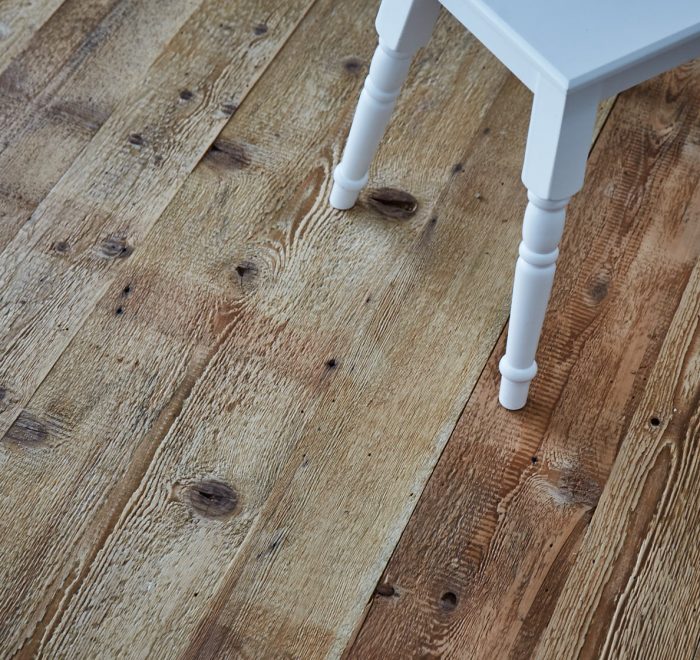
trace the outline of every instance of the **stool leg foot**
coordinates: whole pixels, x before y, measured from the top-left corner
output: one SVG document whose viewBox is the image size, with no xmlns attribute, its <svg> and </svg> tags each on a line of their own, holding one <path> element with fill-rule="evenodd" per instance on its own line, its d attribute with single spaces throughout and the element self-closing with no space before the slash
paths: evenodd
<svg viewBox="0 0 700 660">
<path fill-rule="evenodd" d="M 530 382 L 518 382 L 512 381 L 503 376 L 501 380 L 499 392 L 499 402 L 506 409 L 515 411 L 524 407 L 527 401 Z"/>
<path fill-rule="evenodd" d="M 440 7 L 438 0 L 383 0 L 376 22 L 379 38 L 379 44 L 374 54 L 360 97 L 341 162 L 334 171 L 334 182 L 329 201 L 332 206 L 338 209 L 348 209 L 354 205 L 362 188 L 366 185 L 370 165 L 391 116 L 414 54 L 428 39 Z"/>
<path fill-rule="evenodd" d="M 341 210 L 347 210 L 354 206 L 359 196 L 359 190 L 353 190 L 345 188 L 335 180 L 334 181 L 329 200 L 332 207 Z"/>
</svg>

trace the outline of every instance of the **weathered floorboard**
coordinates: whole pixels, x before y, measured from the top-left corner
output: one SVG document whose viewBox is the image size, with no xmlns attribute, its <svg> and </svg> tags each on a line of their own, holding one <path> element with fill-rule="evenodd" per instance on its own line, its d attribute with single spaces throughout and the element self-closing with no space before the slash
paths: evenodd
<svg viewBox="0 0 700 660">
<path fill-rule="evenodd" d="M 302 17 L 312 0 L 298 0 L 283 3 L 273 0 L 255 3 L 205 0 L 150 68 L 141 86 L 123 101 L 5 249 L 0 264 L 0 386 L 6 391 L 0 407 L 0 436 L 7 431 L 115 276 L 120 263 L 141 245 L 150 228 L 250 88 Z M 260 16 L 266 17 L 266 30 L 258 35 Z"/>
<path fill-rule="evenodd" d="M 485 132 L 485 117 L 508 117 L 504 110 L 515 98 L 526 104 L 528 94 L 498 63 L 472 40 L 465 47 L 463 30 L 448 17 L 414 69 L 403 104 L 422 107 L 423 113 L 400 112 L 380 158 L 378 184 L 404 182 L 421 203 L 418 213 L 402 222 L 364 205 L 346 216 L 327 208 L 329 173 L 340 149 L 372 44 L 361 38 L 376 8 L 363 9 L 366 22 L 356 22 L 357 8 L 326 2 L 313 11 L 241 108 L 156 227 L 159 243 L 151 242 L 125 266 L 117 282 L 46 379 L 28 410 L 38 419 L 70 424 L 70 406 L 61 414 L 63 393 L 57 391 L 69 372 L 81 373 L 95 344 L 103 343 L 132 370 L 129 349 L 156 318 L 165 344 L 144 364 L 157 342 L 152 337 L 138 354 L 138 371 L 115 370 L 108 385 L 86 387 L 86 394 L 114 386 L 129 397 L 130 379 L 173 370 L 151 380 L 155 412 L 162 406 L 164 418 L 137 448 L 134 470 L 122 479 L 135 487 L 112 496 L 127 505 L 104 536 L 94 561 L 43 643 L 47 655 L 95 649 L 114 655 L 127 648 L 182 650 L 189 644 L 197 619 L 206 616 L 223 575 L 285 469 L 304 463 L 315 474 L 317 459 L 328 471 L 333 462 L 323 458 L 324 447 L 346 461 L 345 444 L 363 442 L 356 472 L 390 470 L 400 457 L 379 431 L 333 437 L 329 419 L 361 416 L 373 420 L 393 416 L 391 437 L 403 435 L 403 393 L 395 385 L 392 366 L 420 365 L 420 373 L 409 382 L 419 383 L 424 373 L 443 383 L 433 357 L 402 363 L 402 349 L 416 333 L 437 345 L 456 328 L 473 350 L 456 363 L 448 350 L 441 360 L 456 376 L 452 387 L 464 398 L 490 347 L 466 321 L 483 295 L 495 339 L 507 313 L 509 277 L 497 278 L 498 259 L 509 257 L 518 233 L 522 199 L 496 195 L 502 189 L 491 170 L 509 168 L 516 189 L 522 153 L 513 154 L 512 143 L 523 142 L 527 116 Z M 70 428 L 87 466 L 97 460 L 94 506 L 109 508 L 112 471 L 125 443 L 133 449 L 133 434 L 108 391 L 100 395 L 99 412 Z M 147 285 L 150 261 L 173 262 L 173 273 L 187 273 L 189 234 L 177 228 L 202 217 L 207 219 L 194 232 L 210 250 L 202 269 L 206 274 L 224 270 L 230 293 L 205 307 L 199 299 L 170 305 L 165 284 Z M 454 391 L 424 401 L 439 414 L 418 410 L 416 418 L 431 426 L 408 455 L 402 486 L 391 497 L 405 519 L 425 475 L 462 403 L 454 404 Z M 498 162 L 479 163 L 483 200 L 493 198 L 497 216 L 513 217 L 511 224 L 498 222 L 500 232 L 480 232 L 481 247 L 496 246 L 493 261 L 470 249 L 466 240 L 483 222 L 475 192 L 465 196 L 460 156 L 485 139 L 498 146 Z M 365 598 L 377 576 L 370 571 L 357 583 L 360 565 L 349 571 L 353 586 L 332 611 L 309 604 L 321 618 L 325 645 L 314 635 L 306 648 L 312 656 L 343 645 Z M 382 570 L 376 543 L 386 557 L 402 525 L 385 517 L 373 532 L 377 506 L 355 499 L 361 510 L 356 530 L 367 538 L 356 560 Z M 208 324 L 209 345 L 189 354 L 182 349 L 200 323 Z M 304 640 L 266 636 L 269 652 L 290 652 Z M 498 295 L 469 286 L 469 272 L 498 283 Z M 108 449 L 94 441 L 96 420 L 110 420 Z M 298 85 L 299 62 L 315 81 L 315 97 Z M 431 319 L 432 289 L 449 291 L 449 298 Z M 268 621 L 262 621 L 260 631 L 246 637 L 245 648 L 255 654 Z M 288 593 L 289 631 L 304 614 Z M 439 110 L 445 130 L 436 136 L 428 117 Z M 221 493 L 215 507 L 201 506 L 208 488 Z M 343 526 L 350 515 L 338 509 L 326 524 Z M 305 527 L 280 543 L 285 553 L 293 537 L 306 544 Z M 133 304 L 122 298 L 133 268 Z M 169 388 L 174 375 L 186 381 L 175 393 Z M 315 488 L 313 506 L 317 508 L 324 489 Z M 390 485 L 366 475 L 380 486 L 379 499 Z M 239 504 L 228 490 L 211 482 L 231 484 Z M 409 396 L 425 400 L 416 384 Z M 440 85 L 426 83 L 438 70 Z M 433 208 L 442 188 L 446 201 Z M 312 579 L 308 567 L 298 579 Z"/>
<path fill-rule="evenodd" d="M 263 266 L 249 267 L 248 242 L 268 214 L 268 232 L 278 216 L 306 203 L 309 186 L 317 183 L 318 173 L 305 183 L 309 171 L 298 174 L 299 198 L 290 202 L 283 186 L 310 144 L 323 145 L 327 129 L 345 118 L 359 81 L 360 65 L 356 57 L 339 58 L 329 36 L 325 53 L 338 67 L 327 71 L 327 60 L 313 59 L 313 71 L 319 80 L 329 77 L 335 85 L 314 103 L 319 122 L 314 134 L 307 130 L 306 92 L 299 90 L 296 97 L 297 121 L 291 122 L 282 114 L 271 124 L 259 100 L 246 120 L 249 142 L 223 136 L 205 158 L 196 175 L 143 249 L 130 257 L 114 286 L 92 315 L 4 439 L 3 470 L 9 485 L 2 501 L 3 521 L 13 526 L 15 520 L 32 520 L 20 535 L 4 536 L 3 555 L 2 638 L 3 648 L 22 647 L 25 653 L 37 648 L 81 582 L 88 567 L 139 482 L 164 433 L 228 327 L 228 311 L 261 278 L 270 276 Z M 299 60 L 284 69 L 260 100 L 274 99 L 280 88 L 292 86 Z M 152 624 L 135 609 L 137 620 L 152 629 Z M 314 153 L 306 165 L 313 171 L 319 153 Z M 330 97 L 339 115 L 327 111 Z M 196 616 L 197 610 L 189 603 L 188 616 Z M 305 58 L 316 49 L 309 43 Z M 358 41 L 362 35 L 359 29 L 352 34 Z"/>
<path fill-rule="evenodd" d="M 697 189 L 700 178 L 698 112 L 700 73 L 696 62 L 620 96 L 592 155 L 586 186 L 572 204 L 551 306 L 545 325 L 539 356 L 540 376 L 535 380 L 527 408 L 515 415 L 497 406 L 497 362 L 503 350 L 504 336 L 495 349 L 430 480 L 379 585 L 350 657 L 400 657 L 438 654 L 477 657 L 529 657 L 550 616 L 623 437 L 636 409 L 667 329 L 700 250 Z"/>
<path fill-rule="evenodd" d="M 572 212 L 531 410 L 514 416 L 496 407 L 496 358 L 501 352 L 514 258 L 525 200 L 519 177 L 530 95 L 450 17 L 442 16 L 430 47 L 420 52 L 372 177 L 372 186 L 404 186 L 419 199 L 417 212 L 404 192 L 371 190 L 349 214 L 328 209 L 328 188 L 373 46 L 372 6 L 319 0 L 280 53 L 279 48 L 307 9 L 299 2 L 288 16 L 234 12 L 241 21 L 229 37 L 212 36 L 221 1 L 177 0 L 161 24 L 164 0 L 65 0 L 1 76 L 0 123 L 7 138 L 0 167 L 0 214 L 2 248 L 53 186 L 44 218 L 33 218 L 9 250 L 35 245 L 17 260 L 23 276 L 0 306 L 0 338 L 8 301 L 35 305 L 26 349 L 56 351 L 35 359 L 48 370 L 0 441 L 0 647 L 5 655 L 60 657 L 303 657 L 338 656 L 371 613 L 351 653 L 358 657 L 425 655 L 530 656 L 550 618 L 624 433 L 632 464 L 622 473 L 624 497 L 642 503 L 632 515 L 605 494 L 540 652 L 552 658 L 577 647 L 633 654 L 642 642 L 662 652 L 676 638 L 691 652 L 698 628 L 686 599 L 697 599 L 697 579 L 673 548 L 673 534 L 689 534 L 678 547 L 696 561 L 689 531 L 698 525 L 681 501 L 698 497 L 690 482 L 674 491 L 676 473 L 694 476 L 698 371 L 697 316 L 699 198 L 697 109 L 697 73 L 683 71 L 628 95 L 595 152 L 591 181 Z M 240 85 L 257 83 L 210 150 L 187 175 L 218 129 L 197 114 L 218 113 L 231 50 L 236 61 L 249 46 L 261 61 L 240 72 Z M 36 343 L 57 315 L 40 318 L 52 295 L 50 274 L 90 301 L 66 310 L 71 338 Z M 373 589 L 449 436 L 450 441 L 373 601 Z M 602 568 L 586 591 L 586 619 L 569 620 L 591 557 Z M 160 170 L 141 183 L 121 174 L 144 157 Z M 95 215 L 62 217 L 60 205 L 74 196 Z M 661 420 L 639 451 L 634 416 L 642 433 L 651 414 Z M 613 529 L 616 550 L 602 562 L 595 551 Z M 664 606 L 674 611 L 653 629 L 642 615 L 651 608 L 658 623 Z M 153 59 L 199 4 L 194 16 L 154 64 Z M 665 408 L 639 412 L 663 390 Z M 50 214 L 67 238 L 45 234 Z M 673 593 L 666 561 L 686 587 Z M 100 130 L 129 142 L 125 156 Z M 22 146 L 36 163 L 30 174 L 22 160 Z M 11 398 L 0 379 L 0 410 Z M 66 180 L 57 181 L 86 144 Z M 31 259 L 47 267 L 34 278 Z M 93 269 L 93 257 L 114 262 Z M 114 58 L 115 76 L 102 81 Z"/>
<path fill-rule="evenodd" d="M 537 652 L 537 658 L 614 657 L 694 658 L 700 639 L 700 620 L 696 614 L 700 596 L 700 551 L 697 541 L 700 516 L 700 263 L 694 270 L 627 433 L 611 476 Z M 687 221 L 697 222 L 700 205 L 700 187 L 695 198 L 695 214 Z"/>
<path fill-rule="evenodd" d="M 0 72 L 24 49 L 32 37 L 60 6 L 64 0 L 5 0 L 0 6 Z"/>
<path fill-rule="evenodd" d="M 0 133 L 2 137 L 0 155 L 0 250 L 6 246 L 118 105 L 143 78 L 149 67 L 202 0 L 193 0 L 67 0 L 34 36 L 25 49 L 0 76 Z"/>
</svg>

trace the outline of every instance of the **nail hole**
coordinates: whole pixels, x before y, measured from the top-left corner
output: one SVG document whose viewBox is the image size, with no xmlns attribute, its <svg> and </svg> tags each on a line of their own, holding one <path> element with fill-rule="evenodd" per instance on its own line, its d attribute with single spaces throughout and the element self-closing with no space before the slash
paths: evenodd
<svg viewBox="0 0 700 660">
<path fill-rule="evenodd" d="M 454 610 L 457 604 L 457 597 L 454 592 L 448 591 L 441 596 L 440 603 L 441 606 L 444 610 L 449 611 Z"/>
<path fill-rule="evenodd" d="M 661 420 L 657 417 L 655 416 L 650 419 L 650 423 L 653 427 L 657 427 L 661 424 Z"/>
<path fill-rule="evenodd" d="M 395 595 L 395 590 L 393 586 L 389 584 L 384 583 L 377 586 L 375 593 L 380 596 L 385 597 L 391 597 Z"/>
<path fill-rule="evenodd" d="M 184 101 L 188 101 L 192 99 L 194 95 L 192 91 L 188 89 L 182 89 L 179 94 L 179 98 Z"/>
</svg>

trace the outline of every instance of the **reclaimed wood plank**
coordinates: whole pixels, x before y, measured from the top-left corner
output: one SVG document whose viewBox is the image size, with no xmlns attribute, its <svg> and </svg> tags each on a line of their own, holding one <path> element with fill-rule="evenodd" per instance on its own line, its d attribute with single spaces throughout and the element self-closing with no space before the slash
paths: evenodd
<svg viewBox="0 0 700 660">
<path fill-rule="evenodd" d="M 0 72 L 4 70 L 8 65 L 26 46 L 33 36 L 61 5 L 64 0 L 5 0 L 0 6 L 0 43 L 2 47 L 0 51 Z"/>
<path fill-rule="evenodd" d="M 122 263 L 142 242 L 153 224 L 256 80 L 298 23 L 313 0 L 298 0 L 282 3 L 271 0 L 255 4 L 205 0 L 153 63 L 141 85 L 121 103 L 0 255 L 0 385 L 6 394 L 0 405 L 0 434 L 4 435 L 108 287 Z M 261 15 L 267 19 L 265 32 L 257 35 Z"/>
<path fill-rule="evenodd" d="M 538 647 L 537 658 L 618 657 L 693 658 L 700 638 L 700 623 L 696 612 L 700 596 L 699 550 L 696 538 L 700 522 L 700 295 L 700 262 L 694 269 L 624 441 L 609 480 L 549 624 Z M 700 187 L 696 196 L 695 219 L 700 211 Z"/>
<path fill-rule="evenodd" d="M 112 113 L 118 102 L 130 94 L 133 87 L 140 83 L 149 67 L 202 0 L 89 0 L 66 0 L 34 36 L 23 52 L 0 75 L 0 134 L 2 138 L 0 153 L 0 250 L 6 246 Z"/>
<path fill-rule="evenodd" d="M 188 647 L 198 620 L 207 614 L 226 567 L 234 561 L 282 473 L 304 461 L 302 442 L 311 442 L 307 466 L 322 458 L 330 423 L 359 395 L 356 415 L 383 417 L 386 397 L 395 412 L 404 406 L 390 365 L 401 362 L 397 337 L 382 337 L 385 326 L 403 328 L 401 341 L 422 330 L 408 303 L 427 277 L 420 305 L 431 307 L 430 289 L 453 288 L 455 268 L 462 269 L 449 304 L 434 314 L 460 327 L 483 294 L 501 323 L 507 311 L 509 283 L 504 278 L 498 299 L 476 290 L 455 306 L 470 288 L 464 273 L 486 269 L 488 281 L 512 247 L 501 245 L 493 262 L 467 257 L 465 237 L 483 222 L 474 192 L 464 195 L 467 178 L 459 161 L 473 141 L 490 140 L 503 156 L 492 168 L 510 167 L 516 188 L 520 162 L 511 145 L 523 140 L 528 117 L 484 132 L 486 117 L 508 117 L 504 110 L 515 98 L 526 104 L 528 93 L 473 39 L 465 46 L 463 29 L 447 16 L 414 69 L 402 105 L 423 108 L 420 114 L 399 111 L 372 182 L 379 186 L 402 181 L 420 202 L 418 212 L 401 222 L 381 194 L 344 217 L 327 207 L 331 167 L 338 158 L 373 42 L 363 38 L 376 10 L 324 1 L 312 11 L 162 217 L 144 250 L 131 256 L 119 278 L 46 379 L 26 410 L 48 427 L 48 437 L 76 437 L 72 443 L 48 440 L 45 455 L 15 452 L 13 474 L 26 485 L 31 465 L 61 464 L 39 505 L 55 530 L 58 515 L 69 545 L 76 526 L 104 529 L 90 559 L 40 647 L 46 655 L 160 649 L 172 655 Z M 99 370 L 104 383 L 91 379 L 75 403 L 83 412 L 74 421 L 65 387 L 75 373 L 93 373 L 95 346 L 104 346 L 110 364 L 121 356 L 125 369 Z M 493 193 L 493 214 L 514 218 L 503 232 L 516 241 L 521 201 L 497 196 L 491 170 L 483 172 L 483 196 Z M 333 632 L 339 619 L 352 629 L 357 601 L 348 594 L 323 625 Z M 378 469 L 387 469 L 398 457 L 393 452 L 383 455 L 381 434 L 367 436 L 361 459 L 378 450 Z M 80 492 L 68 501 L 73 512 L 62 519 L 65 495 L 49 506 L 49 494 L 68 481 Z M 432 430 L 413 459 L 421 464 L 437 451 Z M 456 367 L 448 354 L 442 360 L 461 372 L 452 387 L 462 390 L 462 372 L 474 370 L 472 354 Z M 211 300 L 191 292 L 192 280 L 202 287 L 207 276 L 216 278 Z M 362 561 L 374 562 L 375 542 L 394 544 L 376 533 L 362 552 Z M 412 495 L 396 490 L 395 500 L 401 510 L 410 504 Z M 459 414 L 448 392 L 436 405 Z M 268 650 L 294 653 L 271 635 Z M 443 130 L 436 132 L 427 117 L 440 111 Z M 346 441 L 341 437 L 328 448 L 342 458 Z M 434 360 L 420 360 L 421 371 L 436 374 Z M 126 417 L 123 410 L 136 405 L 145 419 Z M 344 631 L 328 635 L 330 645 L 344 644 Z M 299 616 L 297 603 L 286 625 L 291 632 Z M 472 340 L 474 354 L 488 355 L 488 347 Z M 247 652 L 262 652 L 255 639 L 245 640 Z M 500 235 L 481 235 L 482 244 L 500 243 Z M 173 261 L 163 281 L 148 282 Z M 299 77 L 315 80 L 314 87 L 299 87 Z M 70 458 L 58 459 L 68 444 L 74 448 Z M 458 188 L 447 202 L 440 190 Z M 383 373 L 376 386 L 361 386 Z M 413 319 L 405 328 L 397 317 Z M 417 478 L 407 468 L 403 480 Z M 197 331 L 206 337 L 198 348 Z"/>
<path fill-rule="evenodd" d="M 700 78 L 697 62 L 619 96 L 610 118 L 593 151 L 585 189 L 572 204 L 553 296 L 541 343 L 540 368 L 527 408 L 514 414 L 497 406 L 498 360 L 504 348 L 504 332 L 477 385 L 370 602 L 367 616 L 347 657 L 412 656 L 530 657 L 551 615 L 610 470 L 620 442 L 628 428 L 700 250 L 697 192 L 700 175 L 698 113 Z"/>
<path fill-rule="evenodd" d="M 227 130 L 209 151 L 147 243 L 125 261 L 123 271 L 4 438 L 0 457 L 7 482 L 0 499 L 2 525 L 28 520 L 20 535 L 0 533 L 3 567 L 0 612 L 2 646 L 30 655 L 40 648 L 85 577 L 91 563 L 140 482 L 162 438 L 226 334 L 235 308 L 276 271 L 274 253 L 254 242 L 260 227 L 276 236 L 281 216 L 302 214 L 321 174 L 317 160 L 330 158 L 324 139 L 330 126 L 340 140 L 339 124 L 346 123 L 363 69 L 352 42 L 360 42 L 372 10 L 366 8 L 363 21 L 348 32 L 342 57 L 336 51 L 337 43 L 329 35 L 319 58 L 312 31 L 307 33 L 293 60 L 268 83 L 248 112 L 242 110 L 242 126 Z M 186 631 L 188 618 L 200 616 L 195 604 L 205 605 L 204 594 L 214 589 L 217 544 L 204 566 L 204 577 L 193 571 L 194 591 L 203 597 L 187 603 L 186 611 L 174 612 L 172 621 Z M 313 100 L 293 82 L 302 62 L 322 84 Z M 136 640 L 144 623 L 151 629 L 154 613 L 142 618 L 145 605 L 133 609 L 137 624 L 124 634 L 124 645 Z M 295 122 L 275 110 L 281 89 L 296 111 Z M 286 185 L 296 171 L 298 191 L 290 198 Z M 155 629 L 151 643 L 166 643 L 167 631 Z M 353 11 L 346 10 L 336 18 L 352 23 Z M 326 21 L 335 10 L 327 3 L 323 16 Z M 308 171 L 299 173 L 300 160 Z"/>
</svg>

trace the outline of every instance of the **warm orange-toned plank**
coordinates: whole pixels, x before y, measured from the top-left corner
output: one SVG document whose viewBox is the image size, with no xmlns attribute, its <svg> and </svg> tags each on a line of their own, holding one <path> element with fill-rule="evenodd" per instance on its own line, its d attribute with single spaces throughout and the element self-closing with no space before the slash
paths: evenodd
<svg viewBox="0 0 700 660">
<path fill-rule="evenodd" d="M 538 649 L 538 658 L 650 657 L 676 660 L 696 658 L 700 636 L 700 619 L 696 613 L 700 599 L 700 548 L 697 541 L 700 530 L 700 262 L 691 277 L 628 431 L 586 537 Z M 700 192 L 698 188 L 692 219 L 696 223 L 700 209 Z"/>
<path fill-rule="evenodd" d="M 610 470 L 620 442 L 633 415 L 687 281 L 700 252 L 699 203 L 696 191 L 700 177 L 699 143 L 700 69 L 696 62 L 620 96 L 592 155 L 586 187 L 571 206 L 553 297 L 539 352 L 540 369 L 526 410 L 510 413 L 497 406 L 497 361 L 504 347 L 501 339 L 471 397 L 379 585 L 365 621 L 349 653 L 350 657 L 400 657 L 436 654 L 490 658 L 529 655 L 548 620 Z"/>
</svg>

